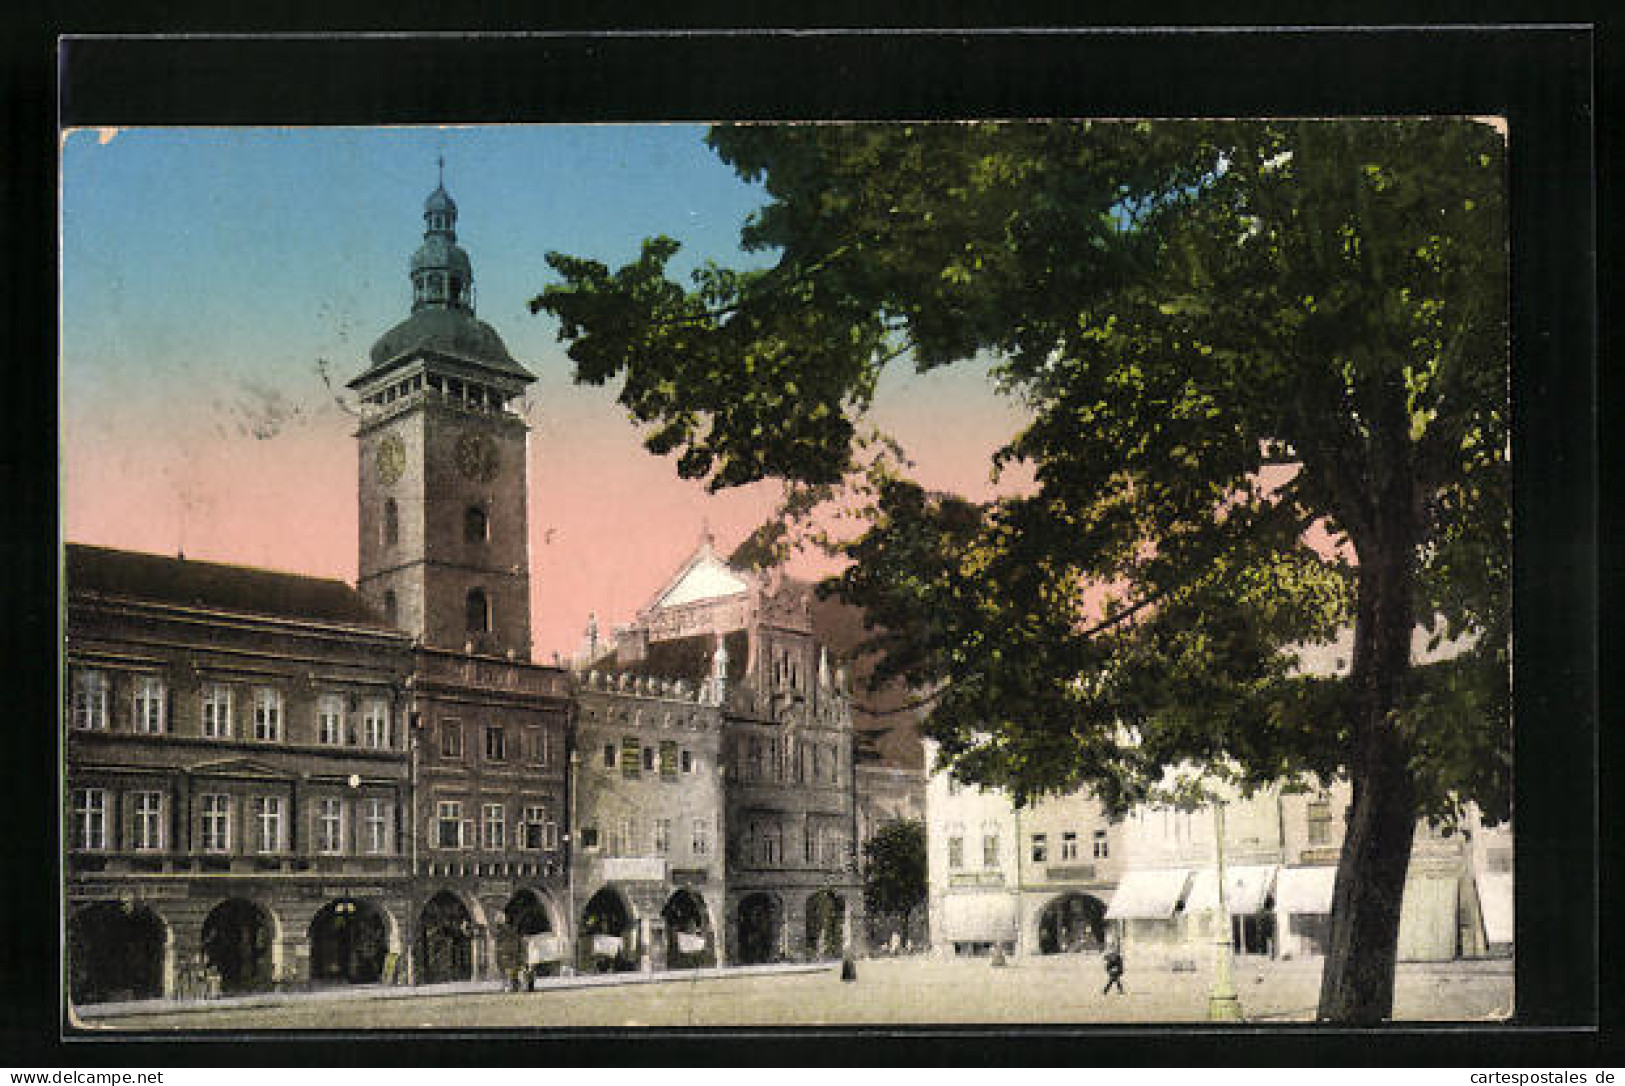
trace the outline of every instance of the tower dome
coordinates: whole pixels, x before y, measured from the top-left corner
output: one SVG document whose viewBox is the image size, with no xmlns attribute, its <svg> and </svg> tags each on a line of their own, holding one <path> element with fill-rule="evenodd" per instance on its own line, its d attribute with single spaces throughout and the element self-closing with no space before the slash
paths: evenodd
<svg viewBox="0 0 1625 1086">
<path fill-rule="evenodd" d="M 456 234 L 457 206 L 443 184 L 443 160 L 441 160 L 442 175 L 435 190 L 425 199 L 424 212 L 425 230 L 424 241 L 410 259 L 410 275 L 413 285 L 413 313 L 428 308 L 453 309 L 472 315 L 474 311 L 474 285 L 471 263 L 466 252 L 458 245 Z"/>
</svg>

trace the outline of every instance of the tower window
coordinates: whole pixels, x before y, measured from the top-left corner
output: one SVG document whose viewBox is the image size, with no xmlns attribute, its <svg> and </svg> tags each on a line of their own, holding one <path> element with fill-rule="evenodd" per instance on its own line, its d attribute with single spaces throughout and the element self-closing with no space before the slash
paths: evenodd
<svg viewBox="0 0 1625 1086">
<path fill-rule="evenodd" d="M 466 509 L 464 520 L 464 537 L 466 542 L 476 543 L 485 542 L 488 538 L 488 519 L 484 510 L 477 506 L 471 506 Z"/>
<path fill-rule="evenodd" d="M 398 619 L 398 606 L 396 592 L 392 589 L 388 589 L 384 592 L 383 601 L 384 614 L 387 620 L 393 625 Z"/>
<path fill-rule="evenodd" d="M 484 590 L 476 587 L 468 592 L 466 598 L 466 629 L 472 633 L 484 633 L 490 629 L 490 619 L 489 604 Z"/>
<path fill-rule="evenodd" d="M 383 514 L 383 540 L 386 545 L 393 545 L 399 542 L 399 519 L 397 502 L 392 498 L 387 498 L 384 503 Z"/>
</svg>

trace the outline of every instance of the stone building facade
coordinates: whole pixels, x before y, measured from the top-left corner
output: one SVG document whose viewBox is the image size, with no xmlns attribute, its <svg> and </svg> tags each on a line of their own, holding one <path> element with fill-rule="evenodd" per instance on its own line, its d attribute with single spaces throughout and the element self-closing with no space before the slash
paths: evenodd
<svg viewBox="0 0 1625 1086">
<path fill-rule="evenodd" d="M 590 671 L 580 686 L 577 703 L 577 759 L 574 767 L 576 823 L 572 902 L 578 937 L 573 960 L 582 971 L 643 970 L 713 967 L 728 961 L 727 931 L 723 920 L 727 899 L 721 767 L 722 714 L 711 684 Z"/>
<path fill-rule="evenodd" d="M 287 984 L 375 982 L 403 967 L 412 928 L 409 638 L 387 628 L 353 590 L 339 582 L 70 544 L 66 553 L 65 856 L 68 989 L 74 1002 L 229 992 Z"/>
<path fill-rule="evenodd" d="M 778 575 L 736 570 L 716 556 L 708 534 L 693 555 L 626 627 L 616 630 L 611 647 L 601 649 L 592 633 L 585 654 L 594 670 L 708 686 L 720 707 L 726 878 L 724 938 L 729 961 L 740 964 L 832 957 L 851 941 L 854 921 L 861 921 L 862 896 L 856 861 L 854 742 L 851 701 L 845 674 L 835 668 L 813 632 L 811 588 Z"/>
</svg>

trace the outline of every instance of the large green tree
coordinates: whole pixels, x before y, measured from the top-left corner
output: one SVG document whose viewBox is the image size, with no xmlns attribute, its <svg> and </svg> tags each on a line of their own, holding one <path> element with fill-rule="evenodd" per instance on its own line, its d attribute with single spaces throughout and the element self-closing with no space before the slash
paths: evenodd
<svg viewBox="0 0 1625 1086">
<path fill-rule="evenodd" d="M 865 909 L 871 920 L 884 917 L 893 920 L 905 932 L 909 931 L 915 912 L 927 903 L 927 859 L 925 826 L 919 820 L 898 820 L 883 824 L 863 846 Z"/>
<path fill-rule="evenodd" d="M 834 587 L 876 625 L 877 680 L 901 676 L 929 696 L 928 727 L 957 775 L 1029 796 L 1086 785 L 1118 809 L 1145 798 L 1166 766 L 1193 762 L 1246 787 L 1288 776 L 1346 774 L 1353 786 L 1320 1003 L 1321 1017 L 1358 1024 L 1390 1014 L 1400 901 L 1417 817 L 1446 821 L 1469 799 L 1493 819 L 1507 813 L 1510 768 L 1508 607 L 1509 519 L 1504 142 L 1495 127 L 1463 118 L 1395 121 L 739 126 L 712 129 L 709 144 L 767 199 L 742 228 L 743 245 L 770 258 L 758 269 L 701 268 L 686 285 L 667 274 L 675 242 L 651 238 L 636 261 L 615 271 L 587 258 L 548 256 L 561 279 L 532 303 L 556 316 L 582 382 L 624 379 L 620 400 L 681 474 L 721 488 L 775 476 L 818 496 L 862 473 L 868 529 L 843 547 L 851 563 Z M 1027 468 L 1034 482 L 1015 496 L 978 504 L 921 489 L 888 458 L 865 460 L 859 422 L 884 367 L 901 358 L 924 370 L 977 356 L 992 359 L 999 389 L 1025 403 L 1032 420 L 997 457 Z M 1353 630 L 1345 670 L 1302 667 L 1297 649 Z M 1463 648 L 1441 663 L 1417 666 L 1412 635 L 1420 624 Z"/>
</svg>

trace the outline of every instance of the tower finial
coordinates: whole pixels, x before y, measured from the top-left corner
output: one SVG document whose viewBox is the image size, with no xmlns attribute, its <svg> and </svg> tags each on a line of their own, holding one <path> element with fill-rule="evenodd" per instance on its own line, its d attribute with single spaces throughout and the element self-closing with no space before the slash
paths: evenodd
<svg viewBox="0 0 1625 1086">
<path fill-rule="evenodd" d="M 437 183 L 443 188 L 443 178 L 444 158 L 442 153 L 437 156 Z"/>
</svg>

